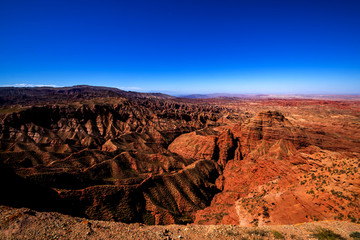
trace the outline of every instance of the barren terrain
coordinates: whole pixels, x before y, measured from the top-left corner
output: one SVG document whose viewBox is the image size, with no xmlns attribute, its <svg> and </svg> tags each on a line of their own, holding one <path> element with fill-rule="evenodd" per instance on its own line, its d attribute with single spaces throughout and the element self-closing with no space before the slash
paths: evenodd
<svg viewBox="0 0 360 240">
<path fill-rule="evenodd" d="M 284 231 L 286 236 L 306 236 L 317 226 L 330 228 L 347 238 L 350 231 L 358 231 L 360 220 L 360 103 L 356 98 L 329 100 L 320 99 L 226 98 L 194 99 L 172 97 L 162 94 L 147 94 L 126 92 L 109 88 L 80 86 L 60 89 L 44 88 L 24 89 L 2 88 L 0 102 L 0 174 L 2 189 L 0 204 L 16 208 L 2 208 L 2 234 L 36 234 L 21 227 L 24 221 L 35 228 L 38 218 L 58 218 L 69 226 L 71 238 L 80 226 L 94 234 L 103 226 L 103 234 L 110 234 L 105 227 L 119 228 L 119 233 L 127 229 L 133 234 L 144 234 L 141 238 L 157 239 L 161 237 L 149 235 L 154 231 L 176 239 L 176 235 L 189 238 L 186 228 L 201 232 L 198 236 L 206 239 L 222 237 L 231 239 L 232 235 L 250 237 L 244 227 L 262 227 L 269 230 L 265 237 L 272 237 L 269 226 L 309 223 L 294 227 L 281 226 L 270 228 Z M 151 227 L 144 225 L 175 224 L 187 224 L 191 223 L 203 225 Z M 116 221 L 120 223 L 85 220 L 78 217 L 96 220 Z M 9 220 L 6 211 L 16 216 Z M 226 235 L 227 228 L 231 228 L 233 232 Z M 213 224 L 232 224 L 217 227 Z M 32 210 L 16 209 L 23 206 Z M 125 225 L 121 223 L 138 223 L 135 225 Z M 66 236 L 66 230 L 57 236 Z M 297 229 L 302 229 L 301 235 L 296 233 Z M 62 213 L 73 217 L 57 214 Z"/>
<path fill-rule="evenodd" d="M 37 212 L 26 208 L 16 209 L 3 206 L 0 206 L 0 239 L 182 239 L 207 240 L 218 239 L 222 240 L 229 239 L 314 239 L 358 239 L 349 236 L 360 236 L 360 225 L 354 223 L 342 221 L 328 221 L 314 222 L 292 225 L 272 225 L 260 227 L 243 227 L 236 225 L 200 225 L 192 224 L 182 225 L 150 226 L 139 223 L 127 224 L 118 222 L 91 220 L 50 212 Z M 317 234 L 326 232 L 320 236 L 329 238 L 319 238 Z"/>
</svg>

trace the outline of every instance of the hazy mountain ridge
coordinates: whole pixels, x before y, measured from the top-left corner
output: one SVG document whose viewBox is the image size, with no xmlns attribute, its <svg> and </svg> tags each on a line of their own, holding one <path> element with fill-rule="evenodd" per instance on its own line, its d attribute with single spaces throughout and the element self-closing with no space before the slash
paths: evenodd
<svg viewBox="0 0 360 240">
<path fill-rule="evenodd" d="M 360 95 L 358 94 L 302 94 L 242 94 L 220 93 L 213 93 L 211 94 L 197 94 L 183 95 L 179 95 L 180 98 L 198 99 L 221 98 L 230 98 L 251 99 L 307 99 L 330 100 L 360 100 Z"/>
<path fill-rule="evenodd" d="M 170 99 L 175 97 L 160 93 L 142 93 L 122 90 L 117 88 L 95 86 L 83 85 L 77 85 L 79 86 L 65 87 L 60 87 L 56 88 L 52 87 L 0 87 L 0 106 L 21 104 L 23 105 L 56 103 L 70 101 L 74 101 L 106 97 L 114 97 L 137 98 L 157 98 Z"/>
</svg>

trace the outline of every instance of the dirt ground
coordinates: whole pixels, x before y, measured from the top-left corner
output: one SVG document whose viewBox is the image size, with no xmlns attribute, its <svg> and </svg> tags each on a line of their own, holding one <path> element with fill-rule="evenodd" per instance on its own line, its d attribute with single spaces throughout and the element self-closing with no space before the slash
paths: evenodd
<svg viewBox="0 0 360 240">
<path fill-rule="evenodd" d="M 127 224 L 116 222 L 88 220 L 83 218 L 73 217 L 53 212 L 38 212 L 25 208 L 15 208 L 4 206 L 0 206 L 0 239 L 196 239 L 200 240 L 209 239 L 318 239 L 312 234 L 321 228 L 330 230 L 346 239 L 353 239 L 348 236 L 354 232 L 360 232 L 360 225 L 355 223 L 340 221 L 325 221 L 291 225 L 279 225 L 259 227 L 241 227 L 234 225 L 193 225 L 195 224 L 181 225 L 151 226 L 140 224 Z"/>
</svg>

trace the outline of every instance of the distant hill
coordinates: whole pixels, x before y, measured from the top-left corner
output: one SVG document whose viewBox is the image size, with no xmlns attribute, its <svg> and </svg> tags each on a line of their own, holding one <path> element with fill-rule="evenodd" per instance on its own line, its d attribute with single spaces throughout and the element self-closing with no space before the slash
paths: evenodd
<svg viewBox="0 0 360 240">
<path fill-rule="evenodd" d="M 89 99 L 93 98 L 102 97 L 114 97 L 137 98 L 151 98 L 170 99 L 175 97 L 160 93 L 142 93 L 129 91 L 125 91 L 120 89 L 114 88 L 97 86 L 81 85 L 76 86 L 55 88 L 51 87 L 0 87 L 0 105 L 25 104 L 44 103 L 48 103 L 61 101 Z"/>
<path fill-rule="evenodd" d="M 220 93 L 214 93 L 210 94 L 196 94 L 184 95 L 178 96 L 182 98 L 196 99 L 219 98 L 231 98 L 254 99 L 270 99 L 274 98 L 279 99 L 308 99 L 331 100 L 360 100 L 360 95 L 358 94 L 341 95 L 315 94 L 240 94 Z"/>
</svg>

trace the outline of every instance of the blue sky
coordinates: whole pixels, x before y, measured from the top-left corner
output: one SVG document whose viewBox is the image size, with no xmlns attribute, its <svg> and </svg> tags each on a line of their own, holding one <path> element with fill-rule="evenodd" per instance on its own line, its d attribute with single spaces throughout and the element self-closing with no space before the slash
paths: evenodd
<svg viewBox="0 0 360 240">
<path fill-rule="evenodd" d="M 191 0 L 168 0 L 164 1 L 152 0 L 113 1 L 71 0 L 0 0 L 0 85 L 34 86 L 41 85 L 68 86 L 82 84 L 117 87 L 127 90 L 164 92 L 173 94 L 196 93 L 281 93 L 360 94 L 360 0 L 301 0 L 243 0 Z"/>
</svg>

